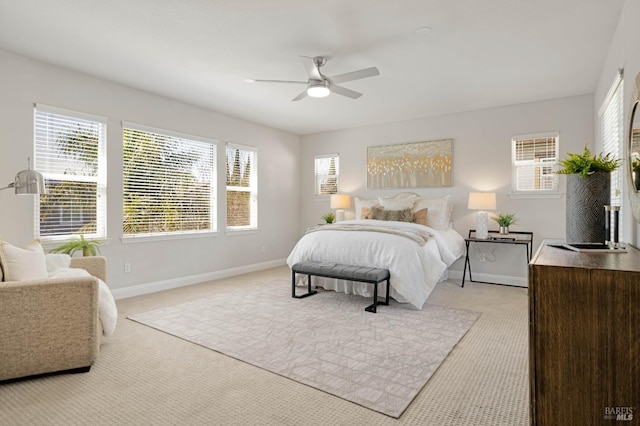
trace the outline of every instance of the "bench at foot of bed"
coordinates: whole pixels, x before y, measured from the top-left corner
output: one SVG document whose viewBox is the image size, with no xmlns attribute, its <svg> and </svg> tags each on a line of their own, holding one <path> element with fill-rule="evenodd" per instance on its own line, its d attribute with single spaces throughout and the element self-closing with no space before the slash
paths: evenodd
<svg viewBox="0 0 640 426">
<path fill-rule="evenodd" d="M 316 276 L 369 283 L 374 285 L 373 304 L 365 308 L 366 311 L 376 313 L 378 305 L 389 305 L 390 283 L 390 273 L 388 269 L 366 267 L 314 261 L 305 261 L 294 264 L 291 268 L 292 272 L 292 297 L 297 298 L 302 298 L 310 296 L 318 292 L 312 290 L 311 276 Z M 297 273 L 306 274 L 308 278 L 308 292 L 301 295 L 296 295 L 296 291 L 295 279 Z M 384 301 L 378 301 L 378 284 L 386 279 L 386 295 Z"/>
</svg>

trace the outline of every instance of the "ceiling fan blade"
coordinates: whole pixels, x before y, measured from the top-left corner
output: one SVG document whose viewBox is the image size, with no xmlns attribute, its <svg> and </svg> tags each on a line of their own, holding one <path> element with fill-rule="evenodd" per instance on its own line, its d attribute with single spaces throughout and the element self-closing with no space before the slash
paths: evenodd
<svg viewBox="0 0 640 426">
<path fill-rule="evenodd" d="M 379 75 L 379 71 L 375 66 L 370 68 L 362 69 L 363 70 L 354 71 L 334 76 L 328 79 L 333 83 L 338 84 L 350 81 L 371 77 Z"/>
<path fill-rule="evenodd" d="M 307 82 L 305 81 L 299 81 L 279 80 L 272 80 L 258 79 L 254 79 L 253 82 L 268 83 L 281 83 L 300 84 L 305 84 L 306 86 Z"/>
<path fill-rule="evenodd" d="M 294 98 L 293 97 L 292 101 L 297 101 L 301 100 L 307 96 L 307 91 L 306 89 Z"/>
<path fill-rule="evenodd" d="M 335 85 L 331 85 L 330 88 L 331 92 L 334 93 L 348 97 L 354 99 L 356 99 L 363 95 L 362 94 L 362 93 L 357 92 L 343 87 Z"/>
<path fill-rule="evenodd" d="M 310 79 L 314 80 L 318 80 L 322 81 L 323 79 L 322 75 L 321 75 L 318 67 L 315 62 L 313 58 L 300 55 L 302 64 L 310 78 Z"/>
</svg>

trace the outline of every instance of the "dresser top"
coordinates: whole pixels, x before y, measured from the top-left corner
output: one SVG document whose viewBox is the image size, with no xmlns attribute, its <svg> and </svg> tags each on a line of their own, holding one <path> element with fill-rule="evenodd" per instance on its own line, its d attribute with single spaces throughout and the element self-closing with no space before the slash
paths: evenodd
<svg viewBox="0 0 640 426">
<path fill-rule="evenodd" d="M 531 261 L 531 265 L 566 267 L 590 269 L 598 269 L 640 272 L 640 251 L 631 246 L 627 246 L 627 252 L 609 253 L 593 253 L 577 252 L 572 250 L 550 246 L 549 244 L 556 244 L 558 241 L 544 240 L 537 252 Z"/>
</svg>

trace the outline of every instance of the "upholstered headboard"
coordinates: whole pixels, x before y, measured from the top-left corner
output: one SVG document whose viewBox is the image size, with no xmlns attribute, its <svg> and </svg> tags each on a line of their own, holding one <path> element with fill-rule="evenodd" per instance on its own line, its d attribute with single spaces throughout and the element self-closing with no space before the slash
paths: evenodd
<svg viewBox="0 0 640 426">
<path fill-rule="evenodd" d="M 421 223 L 436 229 L 446 230 L 450 228 L 451 224 L 451 215 L 453 207 L 449 195 L 439 198 L 425 198 L 411 192 L 403 192 L 391 197 L 383 197 L 379 196 L 372 199 L 363 199 L 355 196 L 355 219 L 370 219 L 374 208 L 386 210 L 405 210 L 410 209 L 413 214 L 413 221 L 417 223 Z M 422 215 L 426 216 L 426 220 L 424 224 L 421 219 Z"/>
</svg>

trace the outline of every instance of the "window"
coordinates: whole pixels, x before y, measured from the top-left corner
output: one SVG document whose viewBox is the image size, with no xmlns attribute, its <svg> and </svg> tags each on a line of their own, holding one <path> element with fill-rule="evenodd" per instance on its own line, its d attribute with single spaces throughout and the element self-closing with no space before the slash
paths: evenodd
<svg viewBox="0 0 640 426">
<path fill-rule="evenodd" d="M 151 236 L 208 232 L 216 231 L 216 145 L 213 141 L 123 122 L 123 237 Z"/>
<path fill-rule="evenodd" d="M 623 81 L 620 74 L 615 80 L 599 112 L 600 118 L 600 134 L 603 153 L 610 153 L 613 158 L 623 158 L 623 123 L 624 119 L 623 104 Z M 623 167 L 620 167 L 611 173 L 611 205 L 622 206 L 623 200 Z M 622 215 L 623 212 L 621 208 L 620 213 L 619 226 L 623 224 Z M 622 238 L 621 228 L 617 231 Z"/>
<path fill-rule="evenodd" d="M 512 193 L 540 193 L 557 191 L 557 177 L 554 171 L 558 161 L 558 133 L 547 133 L 543 134 L 523 135 L 512 137 Z"/>
<path fill-rule="evenodd" d="M 227 229 L 232 231 L 257 229 L 257 152 L 254 148 L 238 145 L 228 144 L 226 151 L 226 185 Z"/>
<path fill-rule="evenodd" d="M 35 235 L 44 240 L 55 240 L 68 239 L 73 233 L 95 238 L 106 238 L 106 119 L 43 105 L 36 105 L 34 113 L 35 167 L 44 176 L 47 193 L 41 195 L 37 204 L 35 226 Z"/>
<path fill-rule="evenodd" d="M 320 155 L 315 157 L 315 196 L 335 194 L 339 191 L 338 190 L 339 160 L 338 154 L 331 154 L 327 155 Z"/>
</svg>

